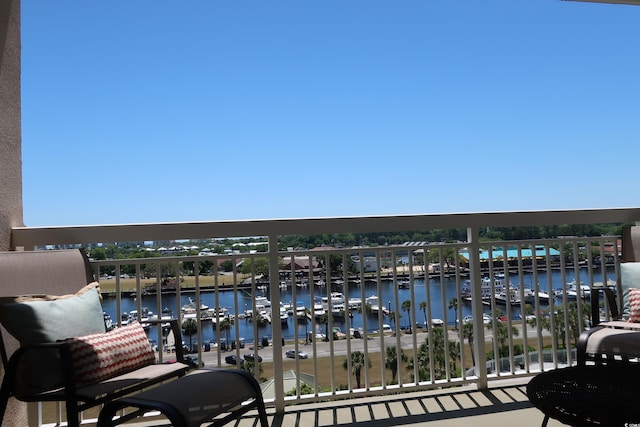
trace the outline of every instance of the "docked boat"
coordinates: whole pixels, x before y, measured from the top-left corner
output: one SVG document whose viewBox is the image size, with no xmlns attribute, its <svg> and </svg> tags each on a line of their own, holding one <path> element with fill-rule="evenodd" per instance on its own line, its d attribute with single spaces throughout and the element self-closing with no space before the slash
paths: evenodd
<svg viewBox="0 0 640 427">
<path fill-rule="evenodd" d="M 288 325 L 288 318 L 289 316 L 286 308 L 283 303 L 280 306 L 280 310 L 279 312 L 281 323 L 283 326 Z"/>
<path fill-rule="evenodd" d="M 536 302 L 536 300 L 541 303 L 548 303 L 551 298 L 550 294 L 541 290 L 536 291 L 530 288 L 525 288 L 523 291 L 524 297 L 524 301 L 531 304 Z"/>
<path fill-rule="evenodd" d="M 555 294 L 560 297 L 565 297 L 570 300 L 577 300 L 578 298 L 583 299 L 590 299 L 590 287 L 587 285 L 578 285 L 577 281 L 574 279 L 566 284 L 566 291 L 562 289 L 558 289 Z"/>
<path fill-rule="evenodd" d="M 486 276 L 481 279 L 481 298 L 485 303 L 491 300 L 492 296 L 496 295 L 496 296 L 504 292 L 506 285 L 506 280 L 504 274 L 495 274 L 493 281 L 490 277 Z M 470 280 L 465 280 L 462 285 L 461 294 L 463 299 L 470 301 L 472 295 L 471 288 L 472 284 Z"/>
<path fill-rule="evenodd" d="M 517 288 L 510 286 L 508 290 L 504 290 L 500 292 L 496 293 L 495 298 L 496 303 L 501 304 L 505 304 L 516 305 L 520 304 L 521 300 Z"/>
<path fill-rule="evenodd" d="M 295 311 L 296 313 L 296 318 L 299 320 L 308 320 L 310 316 L 306 307 L 301 301 L 298 301 L 296 305 Z"/>
<path fill-rule="evenodd" d="M 313 309 L 313 313 L 316 318 L 319 318 L 325 314 L 326 314 L 326 308 L 322 300 L 317 300 L 314 302 Z"/>
<path fill-rule="evenodd" d="M 331 292 L 330 296 L 331 302 L 331 308 L 338 306 L 344 306 L 345 300 L 344 296 L 342 293 L 338 292 Z M 325 309 L 329 311 L 329 297 L 323 296 L 322 299 L 322 303 Z"/>
<path fill-rule="evenodd" d="M 357 298 L 353 297 L 355 298 L 349 298 L 348 303 L 348 308 L 351 310 L 356 310 L 361 309 L 362 305 L 362 300 L 361 298 Z"/>
</svg>

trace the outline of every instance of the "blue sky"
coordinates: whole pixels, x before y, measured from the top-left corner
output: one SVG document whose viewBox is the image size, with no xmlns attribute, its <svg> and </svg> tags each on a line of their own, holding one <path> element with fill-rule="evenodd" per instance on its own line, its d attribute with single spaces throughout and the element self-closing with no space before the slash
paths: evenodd
<svg viewBox="0 0 640 427">
<path fill-rule="evenodd" d="M 640 65 L 640 7 L 546 0 L 260 1 L 148 1 L 22 0 L 22 83 L 24 220 L 28 226 L 102 224 L 561 209 L 633 207 L 639 205 Z"/>
</svg>

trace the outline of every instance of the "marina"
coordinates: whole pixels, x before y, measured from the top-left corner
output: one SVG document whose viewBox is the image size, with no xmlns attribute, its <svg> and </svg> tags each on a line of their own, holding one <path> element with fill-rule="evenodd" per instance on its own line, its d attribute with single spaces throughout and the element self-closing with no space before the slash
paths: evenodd
<svg viewBox="0 0 640 427">
<path fill-rule="evenodd" d="M 391 325 L 393 329 L 411 328 L 408 312 L 402 306 L 414 296 L 416 326 L 425 327 L 428 323 L 455 326 L 459 317 L 468 318 L 471 314 L 470 282 L 447 278 L 443 281 L 432 279 L 418 278 L 401 287 L 391 281 L 337 284 L 300 287 L 280 286 L 282 304 L 273 305 L 267 288 L 256 289 L 256 296 L 246 290 L 210 292 L 201 291 L 200 312 L 202 323 L 202 339 L 204 343 L 215 342 L 227 336 L 236 338 L 236 333 L 248 342 L 253 342 L 255 326 L 258 339 L 272 336 L 271 326 L 273 321 L 281 320 L 283 337 L 288 340 L 307 337 L 310 332 L 320 336 L 328 330 L 327 322 L 330 316 L 332 327 L 344 333 L 348 329 L 371 332 L 381 329 L 381 324 Z M 579 295 L 587 296 L 590 282 L 585 270 L 580 270 L 579 282 L 581 291 L 577 291 L 574 269 L 563 274 L 559 271 L 552 271 L 550 279 L 545 272 L 536 273 L 537 287 L 533 287 L 533 274 L 522 275 L 524 301 L 520 301 L 520 284 L 517 275 L 508 275 L 509 296 L 507 296 L 507 278 L 501 274 L 494 275 L 493 280 L 485 276 L 481 285 L 484 315 L 490 317 L 492 310 L 519 320 L 523 304 L 538 305 L 542 311 L 552 301 L 565 295 L 570 300 Z M 159 312 L 164 319 L 179 312 L 183 319 L 197 317 L 194 293 L 183 291 L 178 302 L 175 294 L 142 295 L 140 305 L 144 317 Z M 137 300 L 128 294 L 120 299 L 123 324 L 133 319 L 138 309 Z M 116 297 L 107 297 L 103 302 L 104 311 L 112 319 L 116 319 Z M 229 318 L 230 329 L 218 332 L 218 324 Z M 593 272 L 593 282 L 602 282 L 602 271 Z M 449 306 L 452 298 L 459 301 L 456 307 Z M 615 277 L 608 273 L 606 279 L 615 281 Z M 400 314 L 395 319 L 391 316 L 394 312 Z"/>
</svg>

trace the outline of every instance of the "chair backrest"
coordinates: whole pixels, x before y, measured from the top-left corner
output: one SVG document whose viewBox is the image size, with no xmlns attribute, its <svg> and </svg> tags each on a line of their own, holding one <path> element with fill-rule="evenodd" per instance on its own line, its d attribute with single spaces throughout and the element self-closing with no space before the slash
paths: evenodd
<svg viewBox="0 0 640 427">
<path fill-rule="evenodd" d="M 631 225 L 625 225 L 622 230 L 622 262 L 640 262 L 640 225 L 633 226 Z"/>
<path fill-rule="evenodd" d="M 94 280 L 93 273 L 87 257 L 83 250 L 65 250 L 10 252 L 0 252 L 0 292 L 1 296 L 23 294 L 64 294 L 73 293 Z"/>
</svg>

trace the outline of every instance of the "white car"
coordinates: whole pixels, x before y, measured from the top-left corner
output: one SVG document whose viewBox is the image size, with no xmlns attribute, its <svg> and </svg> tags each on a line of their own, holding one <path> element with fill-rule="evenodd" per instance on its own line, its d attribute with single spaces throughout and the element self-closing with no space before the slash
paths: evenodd
<svg viewBox="0 0 640 427">
<path fill-rule="evenodd" d="M 296 351 L 294 350 L 288 350 L 285 354 L 287 358 L 292 358 L 292 359 L 296 358 Z M 301 350 L 298 350 L 297 355 L 297 357 L 301 359 L 305 359 L 308 358 L 308 354 L 305 352 Z"/>
</svg>

